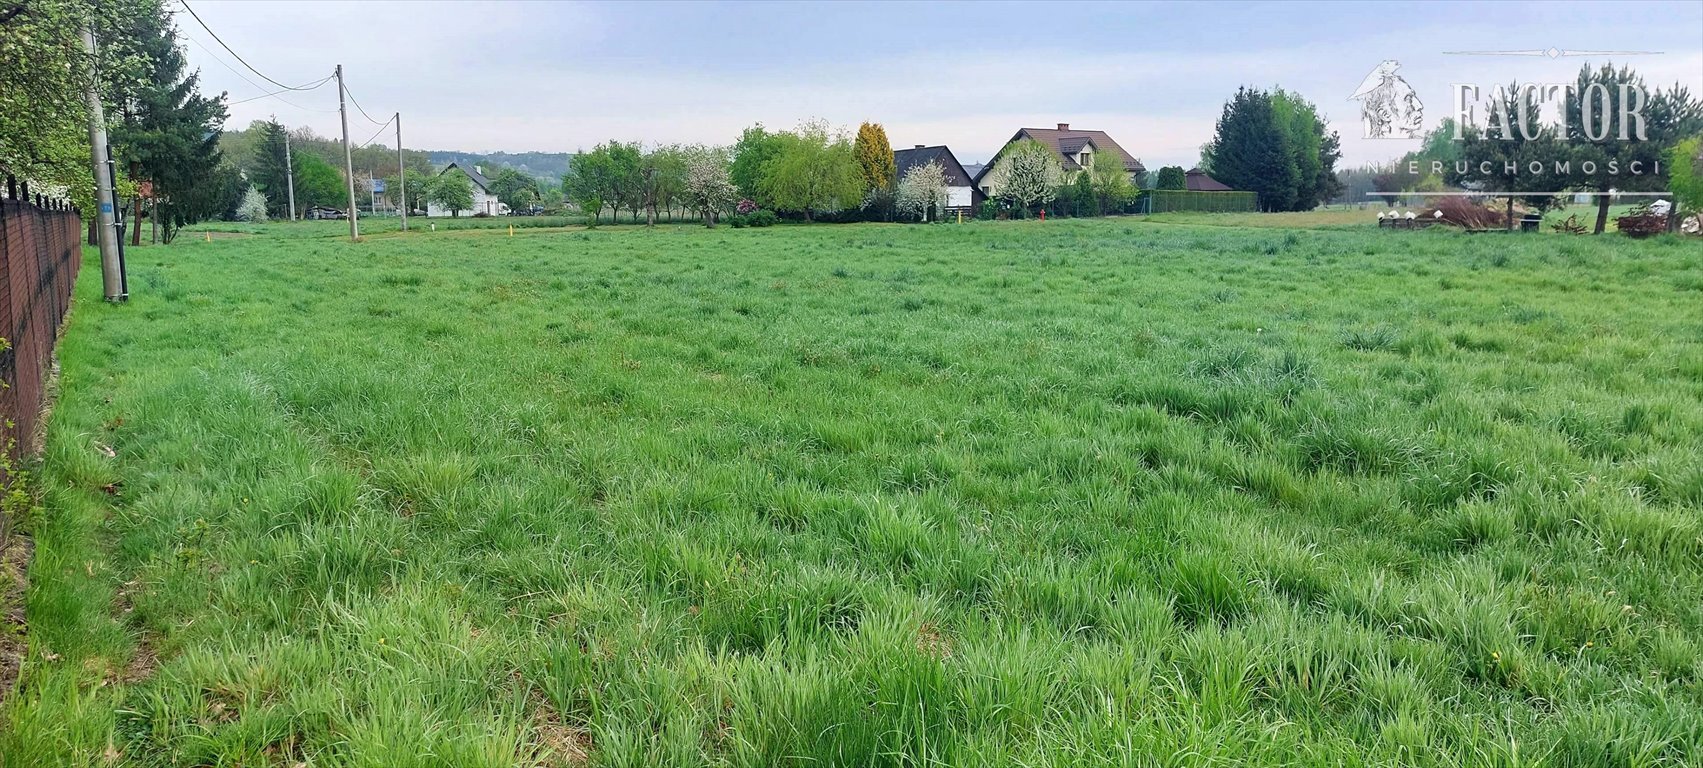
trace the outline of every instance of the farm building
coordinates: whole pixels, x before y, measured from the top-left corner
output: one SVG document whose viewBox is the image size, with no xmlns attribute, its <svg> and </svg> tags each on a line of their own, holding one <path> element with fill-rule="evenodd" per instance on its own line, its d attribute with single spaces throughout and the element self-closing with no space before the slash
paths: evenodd
<svg viewBox="0 0 1703 768">
<path fill-rule="evenodd" d="M 1104 131 L 1072 129 L 1068 123 L 1058 123 L 1054 129 L 1020 128 L 1004 147 L 1026 139 L 1036 141 L 1055 150 L 1058 154 L 1067 180 L 1076 172 L 1091 167 L 1099 157 L 1121 163 L 1133 182 L 1139 184 L 1146 170 L 1140 161 L 1126 151 Z M 984 196 L 997 196 L 1004 152 L 1004 148 L 974 176 L 973 183 Z"/>
<path fill-rule="evenodd" d="M 477 165 L 463 168 L 452 162 L 440 172 L 440 176 L 454 170 L 461 170 L 471 181 L 473 203 L 471 208 L 463 213 L 478 215 L 498 216 L 509 214 L 509 208 L 498 200 L 495 194 L 490 191 L 490 181 L 484 176 L 482 167 Z M 451 216 L 453 211 L 439 206 L 436 202 L 428 202 L 427 215 L 431 217 Z"/>
<path fill-rule="evenodd" d="M 947 210 L 968 209 L 980 203 L 985 197 L 975 187 L 971 175 L 946 146 L 933 146 L 917 145 L 911 149 L 894 151 L 894 159 L 898 177 L 902 179 L 911 168 L 936 161 L 944 168 L 949 190 L 948 195 Z"/>
</svg>

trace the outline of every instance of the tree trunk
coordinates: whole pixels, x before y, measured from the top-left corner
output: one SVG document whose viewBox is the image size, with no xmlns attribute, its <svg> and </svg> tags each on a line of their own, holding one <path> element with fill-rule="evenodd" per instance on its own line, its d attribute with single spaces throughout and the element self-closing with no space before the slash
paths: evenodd
<svg viewBox="0 0 1703 768">
<path fill-rule="evenodd" d="M 813 222 L 813 211 L 809 208 L 804 209 L 805 218 L 806 222 Z"/>
<path fill-rule="evenodd" d="M 653 204 L 646 208 L 647 218 L 647 227 L 655 227 L 657 216 L 657 207 Z"/>
<path fill-rule="evenodd" d="M 1602 234 L 1605 230 L 1610 204 L 1610 197 L 1605 193 L 1598 196 L 1597 215 L 1593 234 Z"/>
<path fill-rule="evenodd" d="M 1512 232 L 1515 228 L 1513 216 L 1513 208 L 1514 200 L 1511 196 L 1507 198 L 1506 207 L 1506 230 Z"/>
</svg>

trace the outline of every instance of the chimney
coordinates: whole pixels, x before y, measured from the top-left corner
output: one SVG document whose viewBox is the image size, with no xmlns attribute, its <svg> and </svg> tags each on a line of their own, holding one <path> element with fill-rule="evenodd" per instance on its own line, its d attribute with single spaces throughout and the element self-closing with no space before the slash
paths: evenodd
<svg viewBox="0 0 1703 768">
<path fill-rule="evenodd" d="M 925 145 L 921 144 L 918 144 L 914 145 L 915 150 L 916 149 L 920 149 L 925 148 Z"/>
<path fill-rule="evenodd" d="M 1067 123 L 1057 123 L 1057 131 L 1069 131 L 1071 126 Z"/>
</svg>

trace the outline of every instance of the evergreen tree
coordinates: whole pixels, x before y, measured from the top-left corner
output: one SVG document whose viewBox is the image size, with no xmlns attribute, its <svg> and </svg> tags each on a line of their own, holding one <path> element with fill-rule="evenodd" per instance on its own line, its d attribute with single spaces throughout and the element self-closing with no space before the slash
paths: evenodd
<svg viewBox="0 0 1703 768">
<path fill-rule="evenodd" d="M 1514 207 L 1516 202 L 1543 212 L 1561 202 L 1553 195 L 1535 193 L 1557 190 L 1560 184 L 1548 170 L 1563 152 L 1554 129 L 1540 124 L 1538 103 L 1534 93 L 1516 83 L 1498 91 L 1497 99 L 1491 106 L 1492 131 L 1469 125 L 1462 129 L 1461 158 L 1468 166 L 1464 174 L 1456 167 L 1447 168 L 1446 179 L 1452 184 L 1504 198 L 1507 229 L 1515 228 Z M 1533 162 L 1545 170 L 1533 173 Z"/>
<path fill-rule="evenodd" d="M 1270 93 L 1243 86 L 1225 106 L 1217 123 L 1215 135 L 1209 147 L 1214 177 L 1234 189 L 1253 191 L 1258 194 L 1258 205 L 1261 211 L 1291 211 L 1297 202 L 1300 171 L 1296 166 L 1289 147 L 1287 126 L 1281 124 Z"/>
<path fill-rule="evenodd" d="M 1186 171 L 1180 166 L 1165 166 L 1159 170 L 1155 188 L 1161 190 L 1186 190 Z"/>
<path fill-rule="evenodd" d="M 199 74 L 185 74 L 185 59 L 177 44 L 175 32 L 163 8 L 129 17 L 120 33 L 130 38 L 148 64 L 143 80 L 113 86 L 112 100 L 119 105 L 118 119 L 111 132 L 115 158 L 125 165 L 132 179 L 151 181 L 164 241 L 170 243 L 178 226 L 218 216 L 233 204 L 204 193 L 220 160 L 218 144 L 226 114 L 222 101 L 199 94 Z M 132 244 L 139 242 L 141 227 L 132 225 Z M 133 202 L 140 209 L 139 196 Z"/>
<path fill-rule="evenodd" d="M 247 172 L 250 179 L 269 200 L 269 213 L 274 217 L 289 218 L 288 178 L 289 167 L 286 163 L 286 129 L 274 119 L 256 124 L 260 132 L 260 141 Z M 299 166 L 301 158 L 292 158 Z M 298 197 L 298 207 L 303 207 Z"/>
<path fill-rule="evenodd" d="M 1657 164 L 1675 144 L 1703 129 L 1703 105 L 1677 84 L 1667 91 L 1646 89 L 1643 79 L 1628 68 L 1605 65 L 1598 69 L 1582 68 L 1565 103 L 1565 122 L 1571 187 L 1603 193 L 1613 190 L 1658 190 L 1666 188 L 1666 168 L 1657 173 Z M 1599 193 L 1594 233 L 1601 234 L 1606 226 L 1610 197 Z M 1640 111 L 1626 100 L 1641 98 L 1646 102 Z M 1642 132 L 1639 136 L 1640 118 L 1629 113 L 1641 113 Z"/>
</svg>

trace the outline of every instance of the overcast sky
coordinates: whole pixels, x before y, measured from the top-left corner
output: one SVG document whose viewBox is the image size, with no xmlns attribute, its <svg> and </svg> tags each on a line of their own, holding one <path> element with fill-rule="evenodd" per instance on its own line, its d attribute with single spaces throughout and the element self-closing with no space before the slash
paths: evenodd
<svg viewBox="0 0 1703 768">
<path fill-rule="evenodd" d="M 964 163 L 985 160 L 1020 127 L 1049 127 L 1060 122 L 1106 132 L 1149 166 L 1194 165 L 1226 98 L 1240 85 L 1283 86 L 1313 101 L 1341 134 L 1347 166 L 1399 156 L 1418 142 L 1363 139 L 1353 91 L 1382 60 L 1393 59 L 1424 102 L 1428 127 L 1450 115 L 1450 83 L 1568 82 L 1583 63 L 1606 57 L 1463 56 L 1444 52 L 1535 49 L 1657 52 L 1613 56 L 1663 86 L 1677 82 L 1703 94 L 1703 2 L 1247 3 L 837 3 L 304 2 L 189 0 L 206 24 L 256 69 L 291 86 L 318 80 L 343 63 L 353 96 L 379 122 L 400 110 L 410 148 L 479 151 L 575 151 L 608 139 L 727 144 L 753 122 L 784 129 L 813 116 L 853 129 L 863 120 L 884 123 L 894 147 L 946 143 Z M 176 17 L 206 92 L 228 91 L 233 102 L 276 90 L 238 64 L 185 12 Z M 232 128 L 274 114 L 284 123 L 338 136 L 335 87 L 231 105 Z M 360 142 L 379 128 L 351 110 L 351 139 Z"/>
</svg>

